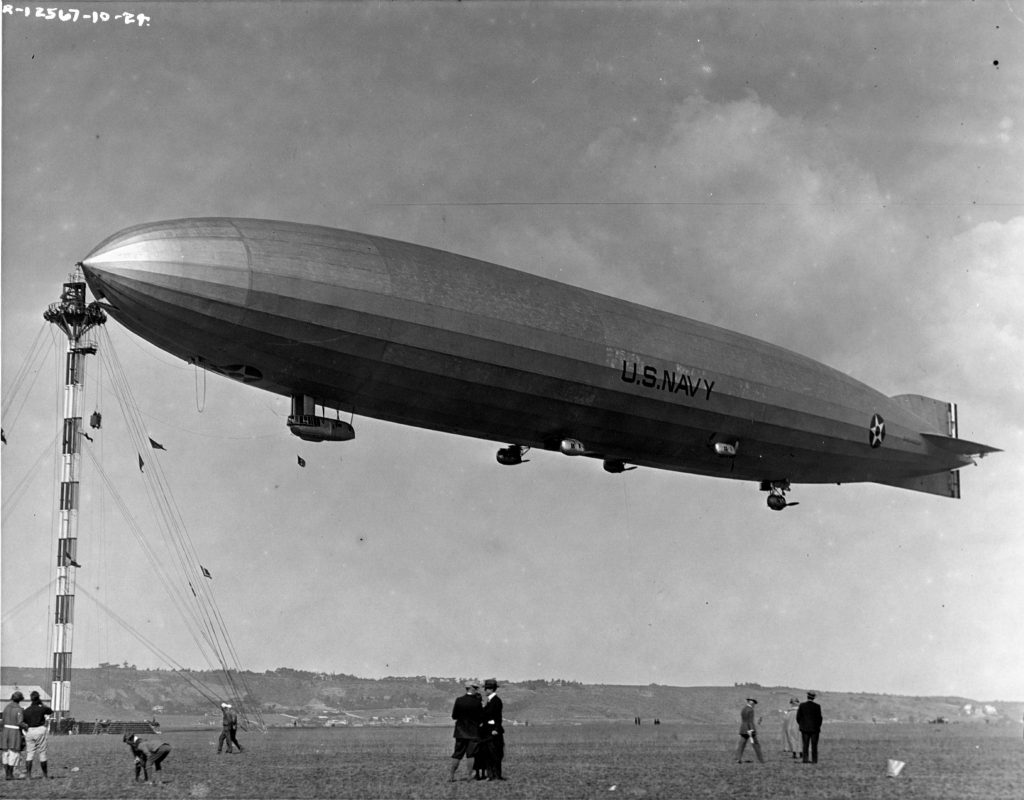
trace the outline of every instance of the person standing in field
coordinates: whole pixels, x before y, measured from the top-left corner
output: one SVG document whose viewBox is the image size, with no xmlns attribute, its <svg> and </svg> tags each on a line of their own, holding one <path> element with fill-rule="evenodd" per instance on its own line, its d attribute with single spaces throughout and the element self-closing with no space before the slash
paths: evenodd
<svg viewBox="0 0 1024 800">
<path fill-rule="evenodd" d="M 796 720 L 801 733 L 802 741 L 802 762 L 807 764 L 810 755 L 810 763 L 818 763 L 818 742 L 823 719 L 820 705 L 815 702 L 816 693 L 810 690 L 807 694 L 807 700 L 799 705 L 797 712 Z"/>
<path fill-rule="evenodd" d="M 480 747 L 484 750 L 487 775 L 487 780 L 506 780 L 502 775 L 502 765 L 504 754 L 503 705 L 501 698 L 497 695 L 498 684 L 495 679 L 487 679 L 483 685 L 487 694 L 487 700 L 483 708 L 480 727 Z"/>
<path fill-rule="evenodd" d="M 785 710 L 782 722 L 783 750 L 786 752 L 790 752 L 793 759 L 798 758 L 798 752 L 802 751 L 800 731 L 796 721 L 796 714 L 799 701 L 797 698 L 791 698 L 789 702 L 789 708 Z"/>
<path fill-rule="evenodd" d="M 0 745 L 5 773 L 5 780 L 15 780 L 15 768 L 18 764 L 21 747 L 23 719 L 23 711 L 20 704 L 24 698 L 23 694 L 17 690 L 12 693 L 9 704 L 2 711 L 3 728 L 0 737 Z"/>
<path fill-rule="evenodd" d="M 31 691 L 30 696 L 30 705 L 23 713 L 23 725 L 25 729 L 26 749 L 26 777 L 31 778 L 34 758 L 38 755 L 39 764 L 43 778 L 48 778 L 47 747 L 47 724 L 46 717 L 53 714 L 53 709 L 43 704 L 38 691 Z"/>
<path fill-rule="evenodd" d="M 467 764 L 473 765 L 471 760 L 476 754 L 479 738 L 479 727 L 483 706 L 478 687 L 475 683 L 469 682 L 465 686 L 465 693 L 455 700 L 451 716 L 455 723 L 453 736 L 455 740 L 449 781 L 455 781 L 458 768 L 463 757 L 467 758 Z"/>
<path fill-rule="evenodd" d="M 237 730 L 238 718 L 236 713 L 230 704 L 222 701 L 222 731 L 218 740 L 218 754 L 220 754 L 226 741 L 227 751 L 229 754 L 233 752 L 232 745 L 236 746 L 240 753 L 244 750 L 237 740 Z"/>
<path fill-rule="evenodd" d="M 745 707 L 741 710 L 741 723 L 739 734 L 741 738 L 736 755 L 737 763 L 743 763 L 742 755 L 749 739 L 759 763 L 764 763 L 763 755 L 757 737 L 754 708 L 758 701 L 753 698 L 747 698 Z"/>
<path fill-rule="evenodd" d="M 137 783 L 141 772 L 145 781 L 149 783 L 148 764 L 152 764 L 156 773 L 161 772 L 161 763 L 169 754 L 171 750 L 171 744 L 155 739 L 142 739 L 137 735 L 125 733 L 122 739 L 130 748 L 134 757 L 135 771 L 135 779 Z M 157 783 L 156 774 L 154 774 L 153 785 Z"/>
</svg>

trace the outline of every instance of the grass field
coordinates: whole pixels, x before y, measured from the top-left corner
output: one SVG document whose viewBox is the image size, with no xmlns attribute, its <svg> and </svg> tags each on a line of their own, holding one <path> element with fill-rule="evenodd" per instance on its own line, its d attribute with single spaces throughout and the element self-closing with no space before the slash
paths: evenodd
<svg viewBox="0 0 1024 800">
<path fill-rule="evenodd" d="M 448 782 L 452 741 L 449 728 L 272 729 L 267 734 L 247 733 L 240 736 L 245 753 L 216 755 L 216 731 L 167 732 L 163 738 L 173 745 L 157 786 L 134 784 L 133 759 L 119 737 L 105 735 L 50 738 L 50 780 L 0 782 L 0 797 L 49 798 L 466 798 L 814 798 L 947 798 L 958 800 L 1020 800 L 1024 795 L 1024 744 L 1019 726 L 832 724 L 823 731 L 818 765 L 802 765 L 781 753 L 773 730 L 762 734 L 766 763 L 734 763 L 735 726 L 662 725 L 661 726 L 604 725 L 515 727 L 508 731 L 504 783 L 466 781 L 464 765 L 455 784 Z M 899 778 L 886 776 L 889 757 L 907 762 Z"/>
</svg>

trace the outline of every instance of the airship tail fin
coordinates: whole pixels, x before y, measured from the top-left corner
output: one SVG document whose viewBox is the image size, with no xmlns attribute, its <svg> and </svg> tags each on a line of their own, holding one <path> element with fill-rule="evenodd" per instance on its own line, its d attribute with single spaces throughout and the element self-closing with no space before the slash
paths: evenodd
<svg viewBox="0 0 1024 800">
<path fill-rule="evenodd" d="M 960 483 L 959 472 L 955 470 L 906 479 L 878 481 L 882 484 L 910 490 L 959 499 L 960 495 Z"/>
<path fill-rule="evenodd" d="M 971 457 L 999 451 L 999 449 L 958 438 L 958 420 L 956 404 L 938 400 L 920 395 L 905 394 L 889 398 L 920 421 L 919 431 L 922 438 L 930 446 L 964 457 L 966 464 Z M 960 498 L 960 477 L 957 469 L 927 475 L 879 482 L 900 488 L 953 498 Z"/>
<path fill-rule="evenodd" d="M 929 444 L 965 457 L 982 456 L 994 452 L 1000 452 L 1000 449 L 958 438 L 958 420 L 956 404 L 937 400 L 919 395 L 900 395 L 889 398 L 921 420 L 920 434 Z"/>
<path fill-rule="evenodd" d="M 891 397 L 890 399 L 921 420 L 923 424 L 921 430 L 946 436 L 957 437 L 957 408 L 955 404 L 919 395 L 905 394 Z"/>
<path fill-rule="evenodd" d="M 926 433 L 921 433 L 922 437 L 928 442 L 950 452 L 965 456 L 983 456 L 989 453 L 1001 452 L 1001 449 L 963 439 L 949 437 Z"/>
</svg>

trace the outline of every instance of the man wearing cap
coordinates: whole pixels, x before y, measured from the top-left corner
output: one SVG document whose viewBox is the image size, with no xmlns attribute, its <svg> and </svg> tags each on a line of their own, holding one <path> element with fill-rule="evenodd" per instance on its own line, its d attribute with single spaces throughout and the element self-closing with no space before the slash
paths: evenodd
<svg viewBox="0 0 1024 800">
<path fill-rule="evenodd" d="M 170 744 L 157 739 L 143 739 L 137 735 L 126 732 L 123 736 L 123 742 L 129 746 L 134 757 L 135 773 L 135 781 L 138 782 L 141 772 L 145 781 L 149 783 L 148 764 L 152 764 L 157 774 L 161 771 L 161 763 L 169 754 L 171 750 Z M 152 782 L 156 784 L 156 773 Z"/>
<path fill-rule="evenodd" d="M 23 711 L 20 704 L 24 698 L 23 694 L 17 690 L 12 693 L 9 704 L 3 709 L 2 716 L 3 727 L 0 736 L 0 746 L 6 781 L 15 779 L 14 769 L 18 763 L 21 746 L 23 719 Z"/>
<path fill-rule="evenodd" d="M 742 756 L 746 745 L 749 739 L 759 763 L 764 763 L 763 755 L 757 737 L 754 708 L 758 701 L 753 698 L 747 698 L 745 707 L 741 710 L 741 723 L 739 734 L 741 738 L 736 755 L 737 763 L 742 763 Z"/>
<path fill-rule="evenodd" d="M 26 763 L 27 777 L 31 778 L 34 758 L 37 754 L 43 778 L 48 778 L 47 749 L 47 726 L 46 717 L 53 714 L 53 709 L 43 704 L 38 691 L 31 691 L 30 696 L 30 705 L 23 713 L 23 723 L 27 748 Z"/>
<path fill-rule="evenodd" d="M 222 753 L 222 748 L 226 741 L 227 749 L 227 753 L 233 753 L 232 744 L 237 748 L 240 753 L 244 750 L 237 740 L 237 725 L 238 719 L 237 714 L 229 703 L 222 702 L 222 732 L 218 740 L 218 754 Z"/>
<path fill-rule="evenodd" d="M 815 702 L 816 693 L 810 690 L 807 694 L 807 700 L 799 705 L 797 712 L 797 724 L 800 730 L 802 741 L 802 762 L 807 764 L 810 755 L 810 763 L 818 763 L 818 743 L 822 722 L 822 714 L 820 705 Z"/>
<path fill-rule="evenodd" d="M 482 721 L 480 727 L 480 746 L 485 755 L 484 762 L 488 780 L 506 780 L 502 775 L 502 763 L 504 755 L 504 734 L 502 713 L 503 705 L 501 698 L 497 694 L 498 684 L 495 679 L 487 679 L 483 685 L 487 694 L 487 701 L 484 705 L 482 713 Z"/>
<path fill-rule="evenodd" d="M 465 685 L 465 693 L 455 700 L 451 717 L 455 722 L 454 733 L 455 743 L 449 781 L 455 781 L 458 768 L 462 758 L 467 757 L 467 764 L 473 765 L 468 759 L 474 756 L 478 745 L 481 716 L 483 706 L 478 685 L 468 681 Z"/>
</svg>

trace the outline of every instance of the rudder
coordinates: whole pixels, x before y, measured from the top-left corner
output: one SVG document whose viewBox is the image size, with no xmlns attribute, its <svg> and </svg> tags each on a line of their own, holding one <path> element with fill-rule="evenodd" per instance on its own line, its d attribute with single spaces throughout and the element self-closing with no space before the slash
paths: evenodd
<svg viewBox="0 0 1024 800">
<path fill-rule="evenodd" d="M 959 471 L 955 470 L 911 478 L 880 481 L 878 483 L 904 489 L 958 499 L 960 498 L 960 480 Z"/>
</svg>

